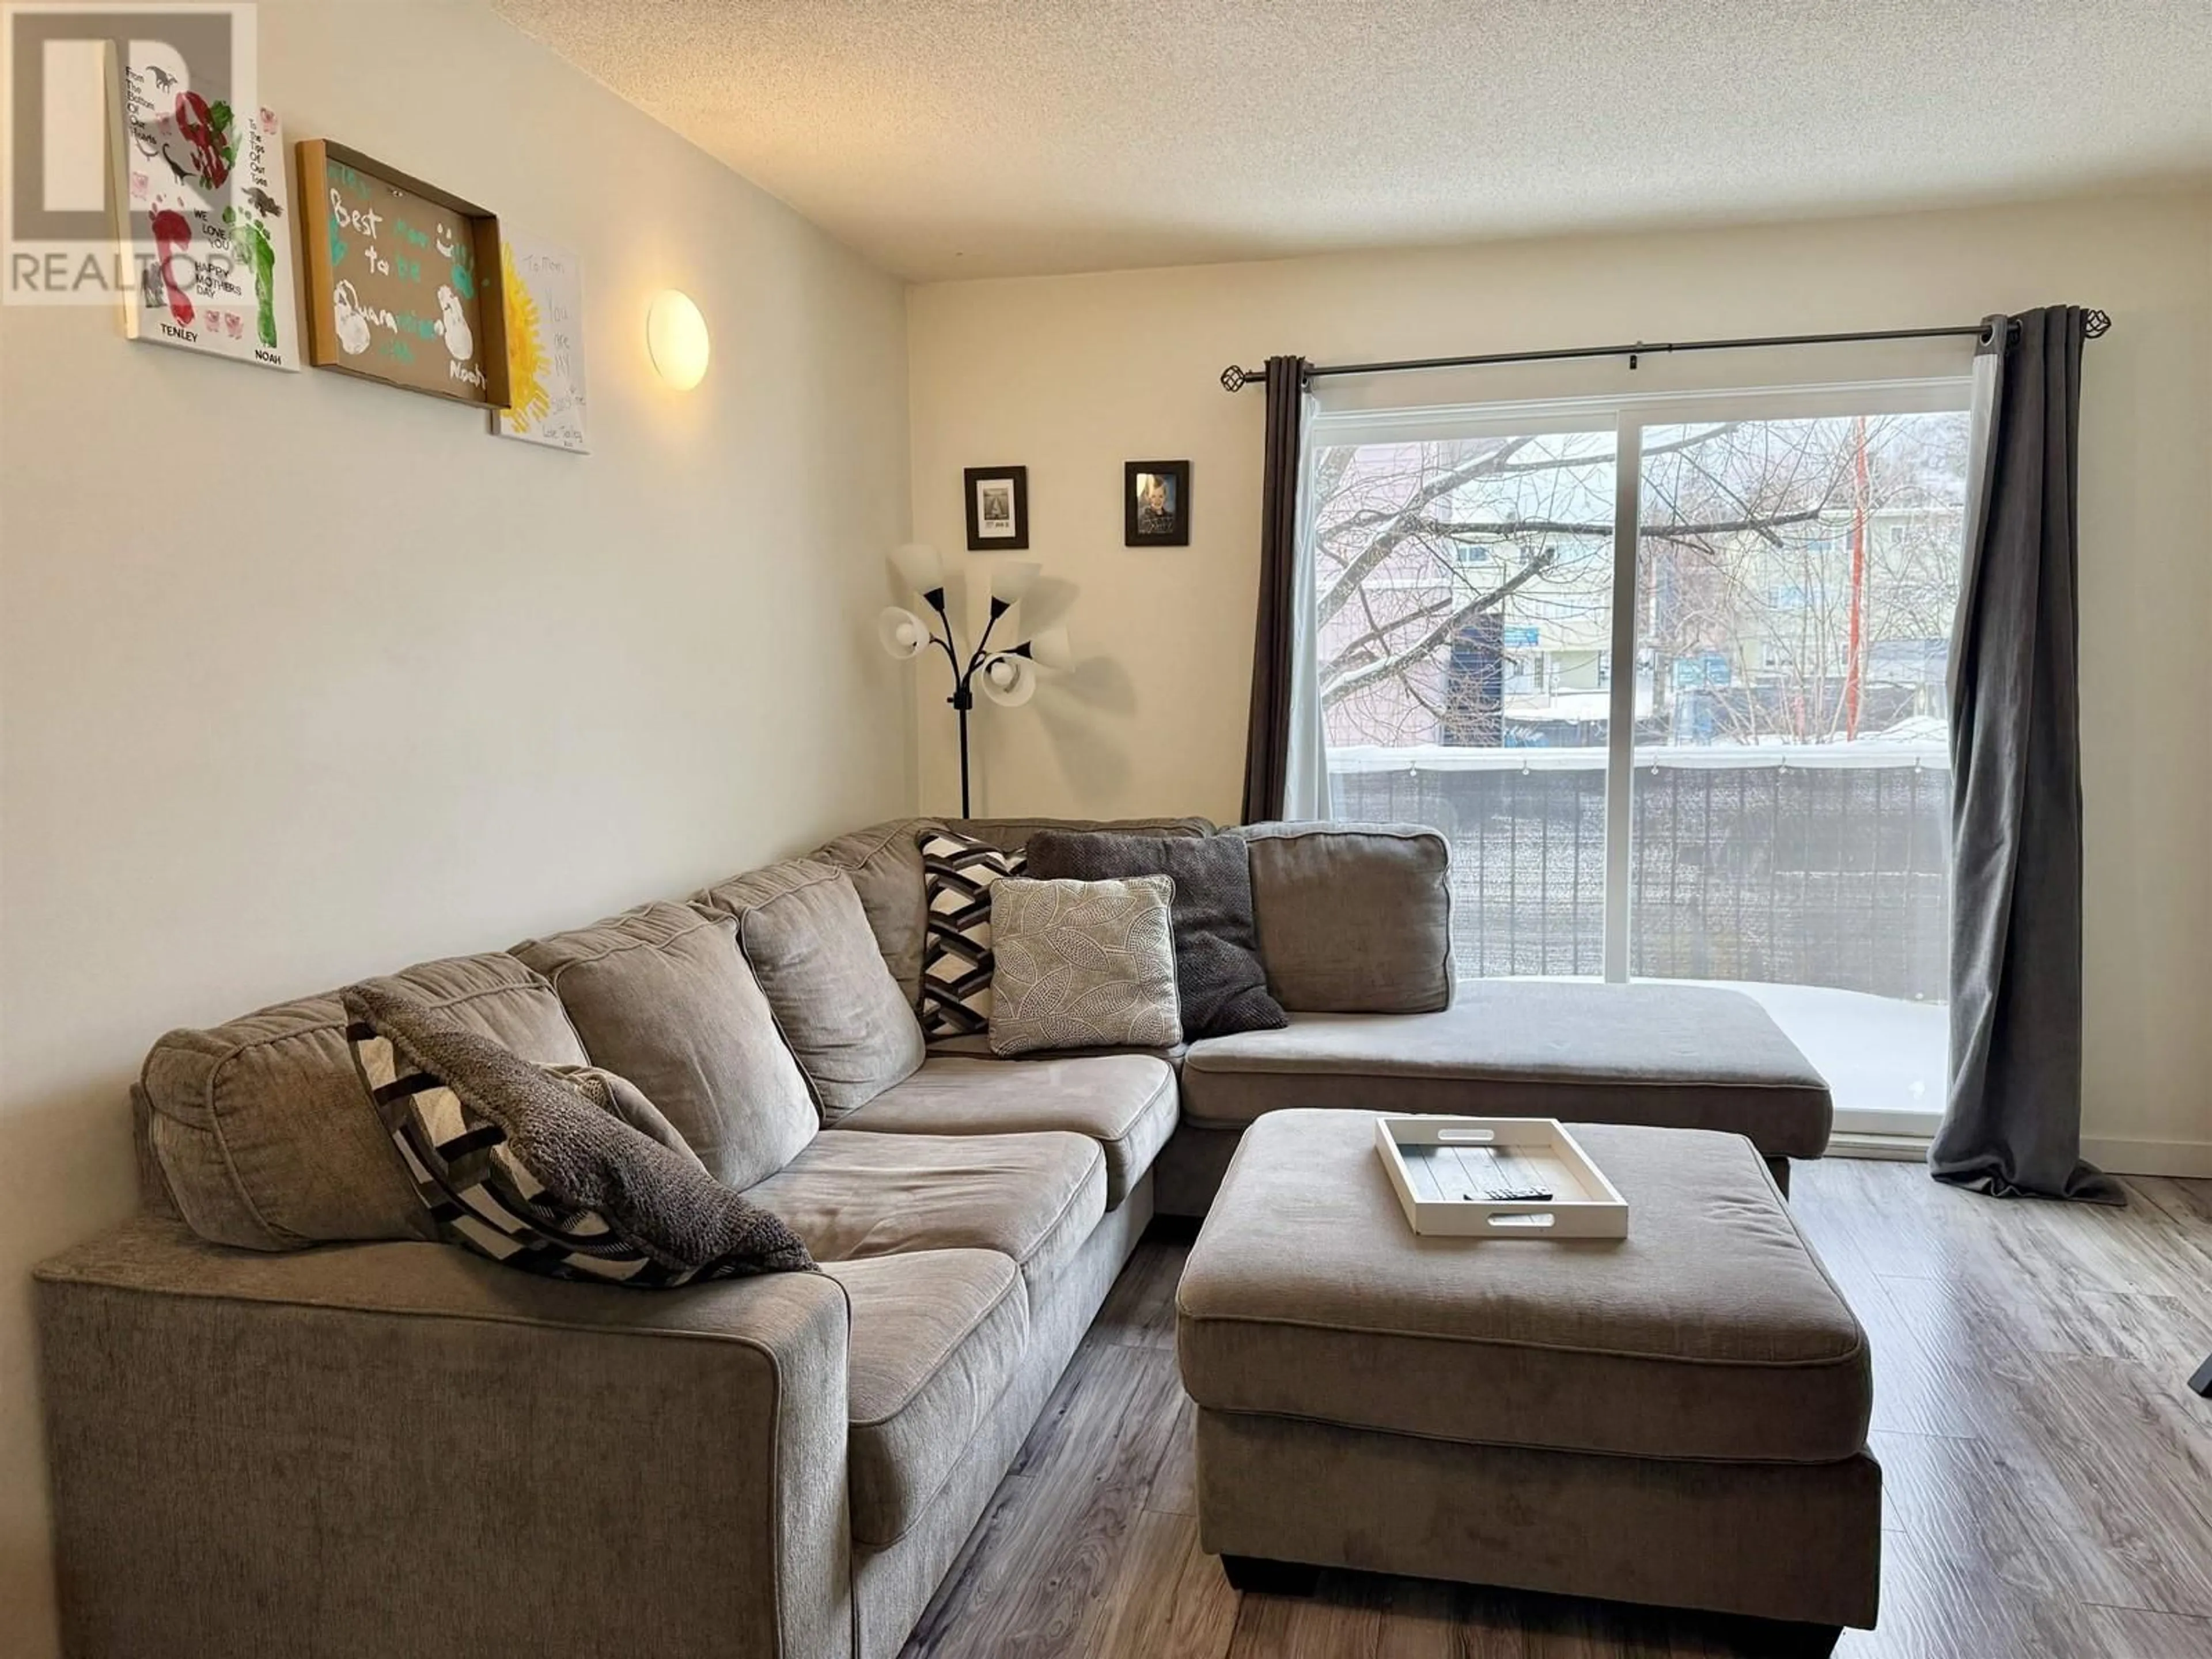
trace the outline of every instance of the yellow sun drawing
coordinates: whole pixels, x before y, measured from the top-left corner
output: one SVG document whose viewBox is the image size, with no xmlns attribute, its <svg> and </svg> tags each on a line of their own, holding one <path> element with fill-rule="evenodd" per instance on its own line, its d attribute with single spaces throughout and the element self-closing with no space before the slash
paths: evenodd
<svg viewBox="0 0 2212 1659">
<path fill-rule="evenodd" d="M 537 305 L 520 275 L 514 251 L 509 244 L 504 249 L 507 331 L 511 404 L 507 414 L 517 431 L 526 432 L 550 412 L 551 400 L 541 380 L 546 365 L 540 339 L 540 326 Z"/>
</svg>

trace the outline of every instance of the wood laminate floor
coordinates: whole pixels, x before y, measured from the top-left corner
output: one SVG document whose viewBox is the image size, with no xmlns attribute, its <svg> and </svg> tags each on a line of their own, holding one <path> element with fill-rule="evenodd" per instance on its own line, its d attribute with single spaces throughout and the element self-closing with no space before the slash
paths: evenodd
<svg viewBox="0 0 2212 1659">
<path fill-rule="evenodd" d="M 2212 1659 L 2212 1404 L 2188 1392 L 2187 1376 L 2212 1348 L 2212 1182 L 2130 1179 L 2127 1210 L 1985 1199 L 1936 1185 L 1917 1164 L 1835 1160 L 1798 1167 L 1793 1209 L 1870 1331 L 1877 1374 L 1871 1443 L 1885 1469 L 1884 1588 L 1880 1629 L 1847 1633 L 1838 1653 L 1856 1659 L 2012 1659 L 2013 1656 L 2114 1656 L 2116 1659 Z M 1188 1246 L 1148 1238 L 1131 1261 L 1022 1453 L 908 1644 L 903 1659 L 1111 1656 L 1113 1659 L 1601 1659 L 1742 1653 L 1696 1620 L 1413 1581 L 1328 1573 L 1313 1600 L 1237 1595 L 1196 1541 L 1190 1403 L 1179 1386 L 1173 1355 L 1173 1291 Z"/>
</svg>

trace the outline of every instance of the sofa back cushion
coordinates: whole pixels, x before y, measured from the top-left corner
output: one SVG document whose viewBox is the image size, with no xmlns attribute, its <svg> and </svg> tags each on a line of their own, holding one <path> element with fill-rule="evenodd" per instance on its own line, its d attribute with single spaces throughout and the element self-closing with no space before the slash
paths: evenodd
<svg viewBox="0 0 2212 1659">
<path fill-rule="evenodd" d="M 1424 825 L 1276 823 L 1246 827 L 1257 933 L 1270 988 L 1283 1008 L 1292 1012 L 1408 1013 L 1434 1012 L 1450 1006 L 1455 976 L 1451 954 L 1449 844 L 1442 834 Z"/>
<path fill-rule="evenodd" d="M 796 859 L 732 878 L 701 892 L 694 902 L 735 919 L 739 945 L 765 994 L 786 1041 L 807 1079 L 823 1124 L 831 1124 L 918 1069 L 925 1055 L 924 1038 L 916 1012 L 884 962 L 849 873 L 834 864 Z"/>
<path fill-rule="evenodd" d="M 679 903 L 655 902 L 581 929 L 515 945 L 511 953 L 551 983 L 594 1063 L 629 1080 L 665 1115 L 711 1174 L 726 1184 L 743 1189 L 781 1169 L 810 1141 L 818 1127 L 817 1112 L 797 1060 L 783 1041 L 768 1000 L 737 946 L 735 919 Z"/>
<path fill-rule="evenodd" d="M 171 1031 L 155 1045 L 143 1071 L 147 1141 L 173 1205 L 192 1230 L 215 1243 L 279 1251 L 325 1241 L 433 1237 L 431 1225 L 358 1079 L 345 1035 L 348 1018 L 336 992 L 276 1006 L 209 1030 Z M 586 1065 L 589 1058 L 550 986 L 511 956 L 497 953 L 422 963 L 383 981 L 539 1065 Z"/>
<path fill-rule="evenodd" d="M 811 854 L 813 860 L 842 867 L 849 875 L 888 969 L 910 1005 L 921 1006 L 927 921 L 924 865 L 918 844 L 921 833 L 939 827 L 933 819 L 910 817 L 881 823 L 838 837 Z"/>
<path fill-rule="evenodd" d="M 1024 850 L 1030 836 L 1045 830 L 1075 831 L 1115 831 L 1133 834 L 1202 836 L 1214 833 L 1217 826 L 1204 817 L 1188 817 L 1107 820 L 1062 818 L 950 818 L 943 821 L 945 827 L 958 834 L 1012 851 Z"/>
</svg>

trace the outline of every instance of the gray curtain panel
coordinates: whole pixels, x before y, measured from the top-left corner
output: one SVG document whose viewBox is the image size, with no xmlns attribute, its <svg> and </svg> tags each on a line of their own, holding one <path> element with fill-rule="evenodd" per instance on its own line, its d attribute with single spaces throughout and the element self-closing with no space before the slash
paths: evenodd
<svg viewBox="0 0 2212 1659">
<path fill-rule="evenodd" d="M 2081 1160 L 2081 826 L 2077 686 L 2077 441 L 2084 312 L 2067 306 L 1993 318 L 1977 362 L 1965 568 L 1948 668 L 1954 780 L 1950 1097 L 1929 1160 L 1936 1178 L 2002 1196 L 2037 1195 L 2124 1203 L 2119 1186 Z"/>
<path fill-rule="evenodd" d="M 1262 487 L 1261 568 L 1242 821 L 1248 823 L 1279 819 L 1284 813 L 1290 750 L 1294 664 L 1298 487 L 1301 468 L 1305 360 L 1296 356 L 1273 356 L 1267 359 L 1266 385 L 1266 442 Z"/>
</svg>

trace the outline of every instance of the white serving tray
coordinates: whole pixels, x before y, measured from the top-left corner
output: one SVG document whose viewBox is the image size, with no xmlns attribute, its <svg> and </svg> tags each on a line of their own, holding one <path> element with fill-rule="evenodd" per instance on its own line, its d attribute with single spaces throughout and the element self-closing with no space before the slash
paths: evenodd
<svg viewBox="0 0 2212 1659">
<path fill-rule="evenodd" d="M 1491 1238 L 1619 1238 L 1627 1237 L 1628 1204 L 1559 1121 L 1552 1119 L 1383 1115 L 1376 1119 L 1377 1150 L 1410 1224 L 1416 1234 Z M 1484 1197 L 1474 1171 L 1455 1155 L 1461 1147 L 1509 1149 L 1516 1161 L 1554 1194 L 1549 1200 L 1492 1200 Z"/>
</svg>

